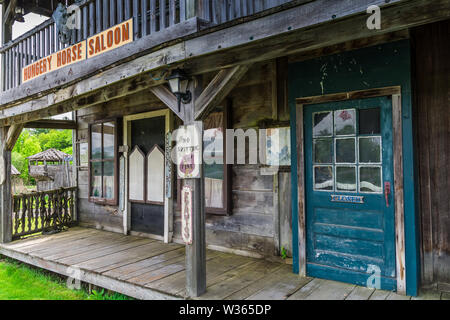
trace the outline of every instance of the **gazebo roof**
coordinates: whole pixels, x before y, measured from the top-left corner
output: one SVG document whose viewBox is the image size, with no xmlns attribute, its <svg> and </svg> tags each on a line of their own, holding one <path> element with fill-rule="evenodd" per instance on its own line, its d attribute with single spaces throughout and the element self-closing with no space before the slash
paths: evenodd
<svg viewBox="0 0 450 320">
<path fill-rule="evenodd" d="M 32 161 L 62 161 L 66 158 L 71 156 L 59 150 L 52 148 L 28 157 L 26 158 Z"/>
<path fill-rule="evenodd" d="M 11 164 L 11 174 L 14 175 L 20 175 L 20 172 L 14 167 L 15 166 Z"/>
</svg>

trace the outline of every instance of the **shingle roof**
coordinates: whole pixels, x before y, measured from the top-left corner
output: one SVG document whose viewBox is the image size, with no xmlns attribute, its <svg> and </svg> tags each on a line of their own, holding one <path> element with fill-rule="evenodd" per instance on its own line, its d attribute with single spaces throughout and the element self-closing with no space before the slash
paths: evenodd
<svg viewBox="0 0 450 320">
<path fill-rule="evenodd" d="M 15 166 L 11 164 L 11 174 L 14 175 L 20 175 L 20 172 L 14 167 Z"/>
<path fill-rule="evenodd" d="M 70 155 L 58 150 L 51 148 L 31 156 L 27 157 L 27 159 L 34 161 L 62 161 L 66 158 L 71 156 Z"/>
</svg>

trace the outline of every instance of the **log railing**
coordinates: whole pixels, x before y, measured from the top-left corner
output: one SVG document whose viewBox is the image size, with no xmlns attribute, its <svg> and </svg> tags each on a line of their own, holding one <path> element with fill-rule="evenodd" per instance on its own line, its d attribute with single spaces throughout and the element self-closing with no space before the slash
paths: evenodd
<svg viewBox="0 0 450 320">
<path fill-rule="evenodd" d="M 177 24 L 189 18 L 196 16 L 214 25 L 224 23 L 239 18 L 251 15 L 290 2 L 290 0 L 85 0 L 80 6 L 79 14 L 81 15 L 81 28 L 72 30 L 70 43 L 64 44 L 59 41 L 58 32 L 54 22 L 51 18 L 18 38 L 5 44 L 0 48 L 2 71 L 0 91 L 5 91 L 19 86 L 22 82 L 22 68 L 44 57 L 67 47 L 133 17 L 134 21 L 133 27 L 135 40 L 162 30 Z"/>
<path fill-rule="evenodd" d="M 74 223 L 76 218 L 76 207 L 77 187 L 72 187 L 40 192 L 34 192 L 26 194 L 14 195 L 13 199 L 12 236 L 14 240 L 25 236 L 43 232 L 53 232 L 60 231 Z"/>
</svg>

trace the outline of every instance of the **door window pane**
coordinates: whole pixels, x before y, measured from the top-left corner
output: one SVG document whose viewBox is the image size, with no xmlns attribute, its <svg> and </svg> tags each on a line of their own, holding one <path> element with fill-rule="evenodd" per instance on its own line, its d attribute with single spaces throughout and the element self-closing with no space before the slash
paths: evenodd
<svg viewBox="0 0 450 320">
<path fill-rule="evenodd" d="M 336 160 L 334 161 L 337 163 L 355 163 L 355 138 L 341 138 L 339 139 L 335 139 Z"/>
<path fill-rule="evenodd" d="M 333 167 L 331 166 L 317 166 L 315 167 L 314 168 L 314 189 L 317 190 L 325 190 L 329 191 L 333 190 Z"/>
<path fill-rule="evenodd" d="M 381 163 L 381 137 L 359 137 L 359 163 Z"/>
<path fill-rule="evenodd" d="M 369 109 L 363 109 L 359 110 L 359 134 L 378 134 L 381 132 L 380 129 L 380 108 L 373 108 Z"/>
<path fill-rule="evenodd" d="M 381 167 L 367 167 L 361 166 L 360 169 L 360 192 L 377 193 L 382 193 L 381 171 Z"/>
<path fill-rule="evenodd" d="M 314 139 L 314 154 L 314 160 L 313 158 L 314 163 L 323 164 L 331 164 L 333 160 L 332 139 L 333 138 L 328 138 L 326 139 Z"/>
<path fill-rule="evenodd" d="M 354 135 L 356 132 L 356 113 L 355 109 L 350 109 L 348 110 L 338 110 L 334 112 L 335 134 L 336 135 Z"/>
<path fill-rule="evenodd" d="M 313 135 L 314 137 L 321 136 L 331 136 L 332 134 L 333 120 L 332 116 L 332 112 L 322 112 L 320 113 L 314 113 L 313 116 Z"/>
<path fill-rule="evenodd" d="M 339 191 L 356 191 L 356 167 L 354 166 L 348 167 L 340 166 L 336 166 L 336 190 Z"/>
</svg>

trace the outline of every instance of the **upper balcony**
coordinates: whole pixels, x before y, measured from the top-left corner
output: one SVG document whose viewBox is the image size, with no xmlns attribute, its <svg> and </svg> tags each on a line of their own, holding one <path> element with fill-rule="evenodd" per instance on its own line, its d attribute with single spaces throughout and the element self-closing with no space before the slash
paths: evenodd
<svg viewBox="0 0 450 320">
<path fill-rule="evenodd" d="M 58 31 L 54 21 L 50 18 L 30 31 L 17 38 L 3 45 L 0 49 L 2 69 L 1 84 L 0 91 L 6 91 L 20 86 L 23 82 L 22 68 L 45 57 L 86 39 L 124 21 L 133 18 L 133 31 L 135 40 L 159 33 L 164 30 L 178 25 L 183 28 L 187 21 L 193 18 L 197 18 L 202 28 L 206 28 L 224 24 L 243 17 L 252 16 L 261 12 L 281 6 L 289 2 L 299 2 L 286 0 L 82 0 L 80 1 L 68 1 L 78 3 L 80 19 L 79 29 L 72 29 L 69 42 L 64 44 L 60 41 Z M 18 0 L 12 0 L 8 3 L 17 3 Z M 166 41 L 174 40 L 173 36 Z M 163 38 L 158 44 L 165 42 Z"/>
</svg>

